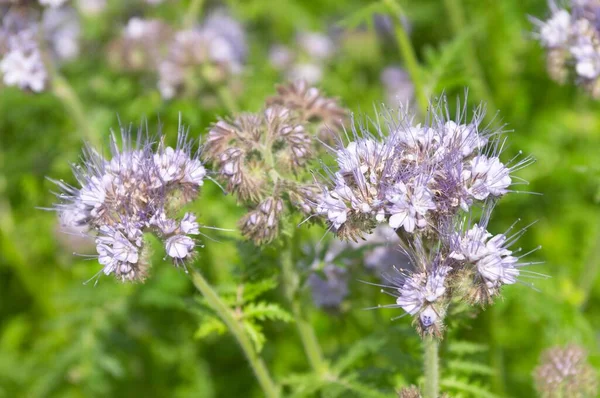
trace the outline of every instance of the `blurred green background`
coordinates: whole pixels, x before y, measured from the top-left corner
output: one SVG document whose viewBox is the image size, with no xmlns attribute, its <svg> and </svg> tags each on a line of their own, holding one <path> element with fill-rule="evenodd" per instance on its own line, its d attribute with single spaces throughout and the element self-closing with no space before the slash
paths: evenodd
<svg viewBox="0 0 600 398">
<path fill-rule="evenodd" d="M 451 323 L 446 341 L 475 343 L 471 354 L 442 343 L 442 373 L 475 386 L 484 386 L 497 396 L 526 397 L 534 395 L 532 373 L 542 349 L 574 342 L 588 349 L 591 364 L 600 369 L 600 201 L 600 104 L 572 85 L 560 86 L 547 77 L 544 52 L 532 37 L 528 15 L 547 17 L 549 8 L 544 0 L 401 1 L 427 89 L 435 96 L 445 90 L 452 99 L 468 88 L 470 105 L 486 100 L 496 126 L 505 123 L 510 131 L 505 161 L 520 150 L 535 157 L 537 162 L 517 174 L 531 183 L 521 189 L 542 194 L 510 195 L 497 206 L 489 230 L 502 232 L 519 217 L 524 225 L 538 221 L 520 241 L 525 251 L 543 245 L 531 258 L 545 263 L 531 268 L 552 277 L 535 282 L 536 290 L 520 284 L 504 288 L 503 298 L 472 319 Z M 107 277 L 83 285 L 101 269 L 96 260 L 73 256 L 73 241 L 60 232 L 55 213 L 37 209 L 54 204 L 53 185 L 45 176 L 73 181 L 69 163 L 78 162 L 84 138 L 78 123 L 52 92 L 34 94 L 0 86 L 0 397 L 167 397 L 235 397 L 262 396 L 236 342 L 227 334 L 200 339 L 193 337 L 201 322 L 197 294 L 184 271 L 157 265 L 145 284 L 122 284 Z M 393 38 L 375 34 L 370 14 L 384 10 L 380 3 L 351 0 L 254 0 L 222 3 L 245 26 L 250 53 L 235 102 L 239 109 L 257 111 L 285 78 L 269 64 L 268 51 L 274 43 L 292 44 L 298 30 L 329 32 L 335 26 L 345 32 L 334 56 L 324 67 L 319 87 L 356 113 L 374 114 L 373 105 L 385 101 L 385 88 L 379 78 L 383 67 L 404 64 Z M 197 98 L 162 101 L 153 77 L 113 70 L 107 62 L 106 46 L 131 16 L 160 17 L 177 27 L 187 13 L 189 2 L 173 0 L 154 7 L 137 2 L 110 1 L 103 15 L 83 17 L 82 56 L 62 66 L 61 73 L 81 98 L 92 141 L 106 144 L 110 128 L 147 119 L 152 131 L 161 123 L 167 136 L 175 138 L 179 114 L 194 138 L 205 134 L 208 126 L 229 111 L 220 105 L 208 106 Z M 421 376 L 420 343 L 407 318 L 389 321 L 402 310 L 362 311 L 365 307 L 390 302 L 379 290 L 354 281 L 340 312 L 333 314 L 315 309 L 307 291 L 304 300 L 326 356 L 333 361 L 364 339 L 381 343 L 351 365 L 364 382 L 391 396 L 401 386 L 417 383 Z M 207 241 L 196 264 L 216 286 L 234 283 L 244 274 L 276 272 L 275 253 L 268 250 L 248 256 L 249 246 L 235 242 L 237 234 L 221 234 L 218 242 Z M 267 321 L 263 355 L 277 380 L 308 369 L 294 326 Z M 204 224 L 233 229 L 244 210 L 209 182 L 196 208 Z M 456 364 L 462 355 L 472 355 L 486 367 L 484 371 L 466 371 Z M 323 233 L 315 227 L 304 235 L 315 242 Z M 471 393 L 462 390 L 451 396 L 483 396 L 476 388 Z M 465 24 L 452 24 L 457 12 L 464 12 Z M 280 300 L 281 292 L 273 291 L 270 300 Z M 346 390 L 341 396 L 362 396 Z M 203 11 L 219 4 L 208 2 Z"/>
</svg>

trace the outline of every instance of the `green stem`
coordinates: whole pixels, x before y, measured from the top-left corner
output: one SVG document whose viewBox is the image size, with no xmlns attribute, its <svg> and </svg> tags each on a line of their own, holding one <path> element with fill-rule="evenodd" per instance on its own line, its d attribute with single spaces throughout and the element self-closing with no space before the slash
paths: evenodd
<svg viewBox="0 0 600 398">
<path fill-rule="evenodd" d="M 184 18 L 183 26 L 186 30 L 192 28 L 195 23 L 199 20 L 200 16 L 200 12 L 203 6 L 204 0 L 191 0 L 189 5 L 186 11 L 186 14 Z"/>
<path fill-rule="evenodd" d="M 587 305 L 592 289 L 594 286 L 600 270 L 600 252 L 598 248 L 600 244 L 600 227 L 596 233 L 595 242 L 591 247 L 591 251 L 586 257 L 583 271 L 580 276 L 579 285 L 583 293 L 583 298 L 579 309 L 584 310 Z"/>
<path fill-rule="evenodd" d="M 229 330 L 235 337 L 242 349 L 251 366 L 266 397 L 273 398 L 279 397 L 279 390 L 273 381 L 263 360 L 256 352 L 250 339 L 244 331 L 242 326 L 234 316 L 231 310 L 221 299 L 204 277 L 195 268 L 190 268 L 190 272 L 194 285 L 202 294 L 208 303 L 219 316 L 223 322 L 227 325 Z"/>
<path fill-rule="evenodd" d="M 465 51 L 464 63 L 469 75 L 474 77 L 477 86 L 478 94 L 482 100 L 486 103 L 489 117 L 494 117 L 497 111 L 495 104 L 481 65 L 472 40 L 467 40 Z M 462 4 L 462 0 L 444 0 L 446 11 L 449 17 L 452 30 L 454 35 L 457 36 L 461 30 L 468 26 L 466 22 L 464 9 Z"/>
<path fill-rule="evenodd" d="M 239 112 L 239 109 L 228 87 L 224 85 L 219 85 L 216 89 L 217 94 L 223 106 L 227 109 L 230 114 L 234 114 Z"/>
<path fill-rule="evenodd" d="M 397 16 L 397 21 L 394 28 L 400 52 L 403 58 L 405 66 L 409 74 L 415 89 L 415 93 L 417 104 L 421 113 L 425 116 L 428 112 L 429 100 L 422 79 L 422 74 L 413 46 L 402 22 L 400 16 L 404 14 L 401 6 L 395 0 L 384 0 L 384 2 L 395 16 Z"/>
<path fill-rule="evenodd" d="M 291 247 L 288 247 L 282 254 L 282 273 L 285 293 L 291 305 L 292 313 L 295 319 L 295 323 L 300 336 L 305 353 L 313 370 L 319 375 L 324 376 L 327 372 L 327 365 L 323 357 L 322 351 L 312 326 L 304 317 L 298 295 L 299 277 L 294 271 L 294 265 Z"/>
<path fill-rule="evenodd" d="M 55 72 L 52 75 L 52 89 L 55 96 L 59 98 L 69 113 L 75 120 L 80 132 L 84 139 L 91 143 L 96 144 L 94 137 L 90 128 L 90 122 L 85 115 L 83 104 L 79 97 L 66 79 L 59 74 Z"/>
<path fill-rule="evenodd" d="M 424 338 L 423 342 L 424 346 L 424 374 L 425 378 L 424 397 L 427 398 L 438 398 L 439 394 L 439 370 L 438 347 L 438 341 L 433 337 L 428 336 Z"/>
</svg>

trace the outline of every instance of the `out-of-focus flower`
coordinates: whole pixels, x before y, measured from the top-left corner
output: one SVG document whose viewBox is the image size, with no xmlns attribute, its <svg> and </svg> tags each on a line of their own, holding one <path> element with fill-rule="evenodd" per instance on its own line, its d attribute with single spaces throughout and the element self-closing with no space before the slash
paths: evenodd
<svg viewBox="0 0 600 398">
<path fill-rule="evenodd" d="M 247 48 L 244 31 L 240 24 L 234 19 L 221 12 L 210 14 L 203 24 L 195 28 L 177 32 L 169 46 L 169 50 L 166 58 L 162 60 L 158 68 L 159 74 L 158 86 L 162 96 L 166 99 L 170 99 L 182 91 L 196 95 L 202 85 L 214 86 L 227 83 L 229 78 L 241 72 L 247 55 Z"/>
<path fill-rule="evenodd" d="M 564 8 L 560 7 L 554 2 L 550 2 L 551 17 L 544 21 L 535 18 L 531 18 L 537 29 L 535 35 L 547 51 L 548 69 L 550 76 L 559 83 L 564 83 L 569 75 L 576 76 L 576 82 L 582 86 L 596 98 L 600 97 L 600 3 L 595 0 L 576 0 L 564 3 Z"/>
<path fill-rule="evenodd" d="M 322 79 L 324 68 L 335 52 L 335 45 L 333 40 L 328 36 L 321 33 L 313 32 L 301 32 L 297 34 L 294 45 L 290 47 L 279 44 L 273 45 L 269 52 L 269 61 L 274 68 L 285 73 L 287 79 L 293 81 L 304 80 L 310 84 L 316 84 Z"/>
<path fill-rule="evenodd" d="M 67 7 L 49 8 L 44 11 L 42 18 L 41 27 L 43 31 L 45 41 L 48 43 L 53 55 L 59 62 L 74 59 L 79 53 L 79 44 L 81 29 L 77 13 L 73 8 Z"/>
<path fill-rule="evenodd" d="M 279 87 L 279 95 L 268 100 L 265 109 L 260 113 L 240 113 L 230 120 L 221 120 L 213 125 L 206 140 L 205 153 L 206 159 L 213 163 L 220 177 L 227 184 L 226 189 L 236 195 L 238 199 L 249 207 L 249 212 L 241 221 L 241 228 L 244 235 L 258 244 L 268 243 L 278 235 L 280 219 L 286 212 L 287 207 L 307 215 L 312 214 L 319 190 L 307 168 L 323 149 L 317 138 L 326 120 L 335 120 L 335 116 L 343 117 L 344 111 L 334 99 L 323 97 L 317 88 L 312 88 L 303 81 Z M 338 119 L 330 128 L 342 126 Z"/>
<path fill-rule="evenodd" d="M 563 348 L 559 347 L 550 348 L 542 353 L 540 364 L 536 368 L 534 372 L 535 385 L 537 390 L 541 397 L 547 398 L 570 397 L 596 397 L 598 392 L 598 374 L 586 361 L 587 354 L 584 349 L 576 345 L 570 345 Z"/>
<path fill-rule="evenodd" d="M 311 291 L 315 306 L 325 309 L 333 310 L 338 308 L 344 299 L 349 294 L 348 279 L 348 274 L 347 270 L 339 266 L 327 262 L 322 268 L 320 273 L 313 272 L 309 277 L 307 283 Z"/>
<path fill-rule="evenodd" d="M 42 57 L 37 38 L 38 30 L 36 25 L 34 25 L 9 35 L 6 41 L 6 49 L 0 60 L 0 72 L 3 76 L 3 83 L 9 86 L 16 86 L 22 89 L 31 90 L 35 92 L 42 92 L 46 86 L 48 75 Z"/>
<path fill-rule="evenodd" d="M 109 59 L 112 65 L 118 68 L 134 71 L 140 71 L 145 70 L 156 71 L 167 52 L 167 47 L 172 37 L 172 33 L 170 27 L 162 21 L 157 19 L 143 19 L 135 17 L 129 20 L 120 37 L 112 42 L 109 46 Z"/>
<path fill-rule="evenodd" d="M 39 1 L 41 5 L 51 7 L 56 8 L 60 7 L 65 4 L 68 0 L 39 0 Z"/>
<path fill-rule="evenodd" d="M 414 86 L 407 72 L 399 67 L 391 66 L 386 68 L 381 72 L 380 79 L 383 85 L 386 95 L 387 104 L 407 104 L 412 101 L 414 94 Z"/>
<path fill-rule="evenodd" d="M 146 277 L 148 269 L 148 250 L 144 242 L 143 233 L 152 232 L 164 242 L 166 254 L 177 265 L 182 265 L 191 258 L 197 244 L 193 237 L 199 233 L 199 225 L 194 214 L 188 212 L 179 220 L 175 218 L 182 205 L 194 199 L 203 183 L 206 172 L 184 131 L 180 128 L 176 148 L 169 147 L 164 144 L 165 137 L 161 136 L 157 145 L 140 131 L 135 141 L 128 130 L 122 129 L 120 149 L 115 135 L 111 135 L 111 148 L 112 158 L 106 158 L 92 148 L 86 148 L 84 164 L 74 166 L 73 170 L 79 186 L 73 186 L 61 181 L 53 181 L 62 189 L 56 209 L 63 219 L 67 219 L 70 227 L 88 231 L 95 239 L 98 259 L 106 275 L 112 274 L 124 281 L 139 281 Z"/>
</svg>

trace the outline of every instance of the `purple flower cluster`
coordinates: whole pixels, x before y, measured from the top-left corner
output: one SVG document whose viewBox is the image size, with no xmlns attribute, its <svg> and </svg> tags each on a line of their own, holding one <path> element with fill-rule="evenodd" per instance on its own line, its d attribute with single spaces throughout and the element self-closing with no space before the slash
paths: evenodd
<svg viewBox="0 0 600 398">
<path fill-rule="evenodd" d="M 416 117 L 402 106 L 394 117 L 389 110 L 385 110 L 385 123 L 371 123 L 372 127 L 355 123 L 353 139 L 333 150 L 337 165 L 336 169 L 326 169 L 331 181 L 325 187 L 316 207 L 319 214 L 326 219 L 330 229 L 342 238 L 356 240 L 372 233 L 376 226 L 385 224 L 396 230 L 404 254 L 411 260 L 411 270 L 397 269 L 383 275 L 387 282 L 384 286 L 398 300 L 390 307 L 400 307 L 415 318 L 421 333 L 439 334 L 447 307 L 454 298 L 476 304 L 487 304 L 497 294 L 502 285 L 515 283 L 520 274 L 519 267 L 524 265 L 510 248 L 526 229 L 510 235 L 505 234 L 493 235 L 485 229 L 496 201 L 510 191 L 516 180 L 512 173 L 532 162 L 533 158 L 513 159 L 505 164 L 499 160 L 505 144 L 501 131 L 481 126 L 485 110 L 479 106 L 470 122 L 466 118 L 466 108 L 459 108 L 455 121 L 450 119 L 445 97 L 437 105 L 432 105 L 425 124 L 415 123 Z M 471 225 L 481 207 L 482 214 L 478 223 Z"/>
<path fill-rule="evenodd" d="M 548 67 L 549 73 L 554 80 L 564 83 L 569 75 L 575 76 L 577 83 L 581 85 L 596 98 L 600 97 L 600 0 L 569 0 L 561 3 L 560 8 L 554 1 L 550 1 L 551 16 L 544 21 L 532 17 L 532 22 L 538 27 L 535 35 L 547 51 Z"/>
<path fill-rule="evenodd" d="M 166 146 L 164 135 L 156 142 L 139 132 L 135 143 L 128 129 L 122 129 L 120 149 L 115 135 L 111 135 L 111 158 L 106 158 L 90 147 L 85 152 L 84 165 L 75 165 L 73 170 L 79 185 L 72 186 L 60 181 L 53 181 L 63 190 L 58 196 L 61 202 L 55 206 L 63 219 L 68 219 L 74 226 L 83 227 L 94 236 L 99 260 L 105 274 L 113 274 L 121 280 L 142 280 L 147 273 L 148 265 L 143 233 L 152 232 L 163 241 L 167 257 L 171 258 L 176 265 L 183 265 L 186 260 L 190 259 L 197 244 L 193 237 L 199 234 L 199 225 L 194 214 L 186 213 L 179 220 L 175 216 L 182 206 L 196 197 L 206 177 L 206 171 L 199 159 L 199 151 L 192 151 L 192 143 L 187 139 L 187 135 L 180 127 L 176 148 Z"/>
</svg>

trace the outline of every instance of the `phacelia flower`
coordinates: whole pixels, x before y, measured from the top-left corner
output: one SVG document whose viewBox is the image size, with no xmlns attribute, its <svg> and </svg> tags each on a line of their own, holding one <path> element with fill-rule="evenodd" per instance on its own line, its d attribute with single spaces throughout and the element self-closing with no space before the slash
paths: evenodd
<svg viewBox="0 0 600 398">
<path fill-rule="evenodd" d="M 550 17 L 544 21 L 535 18 L 531 18 L 537 29 L 535 35 L 547 52 L 548 70 L 551 78 L 563 84 L 570 75 L 576 76 L 576 83 L 581 85 L 595 98 L 600 97 L 600 39 L 599 18 L 600 3 L 595 0 L 573 0 L 561 3 L 564 8 L 558 6 L 554 1 L 550 2 Z"/>
<path fill-rule="evenodd" d="M 534 372 L 534 378 L 536 389 L 541 397 L 547 398 L 570 397 L 593 397 L 597 396 L 598 390 L 598 375 L 594 368 L 588 364 L 586 359 L 587 355 L 586 351 L 582 348 L 576 345 L 570 345 L 565 347 L 557 347 L 551 348 L 543 352 L 540 363 L 536 368 Z"/>
<path fill-rule="evenodd" d="M 459 107 L 456 120 L 450 120 L 446 100 L 443 96 L 438 105 L 431 104 L 425 124 L 417 123 L 415 115 L 401 105 L 396 116 L 384 108 L 383 123 L 355 123 L 348 143 L 341 142 L 332 152 L 336 161 L 335 166 L 324 168 L 327 178 L 316 204 L 316 211 L 338 237 L 359 242 L 363 239 L 369 240 L 374 230 L 383 226 L 395 230 L 397 237 L 396 249 L 410 262 L 408 267 L 401 261 L 385 273 L 382 287 L 396 299 L 396 303 L 386 307 L 400 308 L 413 317 L 420 335 L 441 335 L 448 306 L 458 302 L 479 305 L 489 304 L 499 293 L 502 286 L 516 283 L 521 277 L 534 275 L 520 268 L 534 263 L 520 261 L 528 253 L 517 255 L 520 250 L 511 247 L 527 228 L 511 233 L 512 227 L 503 234 L 493 235 L 486 229 L 495 203 L 510 191 L 516 180 L 512 173 L 534 161 L 529 157 L 518 160 L 520 153 L 506 164 L 501 161 L 505 140 L 501 136 L 502 131 L 482 127 L 483 107 L 477 108 L 472 119 L 467 122 L 465 109 Z"/>
<path fill-rule="evenodd" d="M 415 124 L 413 115 L 401 105 L 397 118 L 389 116 L 385 125 L 378 124 L 374 126 L 375 132 L 361 124 L 353 126 L 353 140 L 333 151 L 337 161 L 337 167 L 328 170 L 331 180 L 330 185 L 326 186 L 317 207 L 320 214 L 327 218 L 331 227 L 340 237 L 354 239 L 369 233 L 379 223 L 385 222 L 393 228 L 401 228 L 408 233 L 429 229 L 441 220 L 451 220 L 461 209 L 467 211 L 474 202 L 499 198 L 508 192 L 513 183 L 511 172 L 529 163 L 532 158 L 526 158 L 512 165 L 506 165 L 499 161 L 498 137 L 499 131 L 492 131 L 480 126 L 483 114 L 480 108 L 470 122 L 463 121 L 464 115 L 460 115 L 457 122 L 447 119 L 447 108 L 441 107 L 432 109 L 426 125 Z M 492 148 L 491 153 L 484 148 Z"/>
<path fill-rule="evenodd" d="M 291 81 L 303 80 L 310 84 L 315 84 L 322 80 L 324 68 L 335 52 L 335 43 L 330 37 L 321 33 L 313 32 L 300 32 L 296 37 L 295 43 L 290 47 L 280 44 L 276 44 L 271 47 L 269 54 L 269 59 L 272 66 L 276 69 L 285 73 L 286 78 Z"/>
<path fill-rule="evenodd" d="M 62 189 L 56 209 L 63 219 L 68 216 L 70 225 L 85 230 L 95 238 L 98 259 L 106 275 L 112 274 L 124 281 L 144 280 L 148 270 L 148 253 L 143 234 L 150 231 L 163 241 L 166 254 L 177 265 L 184 265 L 192 256 L 198 244 L 193 237 L 199 234 L 199 225 L 194 214 L 186 212 L 181 219 L 177 219 L 178 210 L 186 203 L 196 198 L 207 173 L 199 159 L 199 151 L 194 151 L 185 131 L 180 127 L 176 148 L 165 145 L 166 136 L 159 136 L 155 142 L 140 131 L 135 141 L 128 129 L 121 128 L 121 146 L 118 146 L 116 134 L 111 135 L 111 157 L 107 158 L 92 148 L 87 148 L 84 154 L 84 164 L 72 167 L 78 185 L 70 185 L 63 181 L 53 181 Z"/>
<path fill-rule="evenodd" d="M 48 76 L 38 41 L 38 26 L 34 24 L 12 33 L 8 28 L 1 29 L 0 34 L 5 35 L 6 39 L 5 50 L 4 54 L 0 54 L 0 72 L 3 76 L 3 82 L 8 86 L 16 86 L 22 89 L 36 92 L 40 92 L 44 90 L 47 84 Z"/>
<path fill-rule="evenodd" d="M 114 67 L 127 70 L 136 71 L 157 71 L 160 64 L 167 54 L 168 49 L 168 45 L 172 38 L 171 28 L 165 23 L 158 19 L 144 19 L 137 17 L 133 17 L 128 22 L 122 32 L 120 37 L 111 42 L 108 49 L 109 60 Z"/>
<path fill-rule="evenodd" d="M 214 124 L 208 134 L 204 153 L 207 160 L 213 163 L 218 174 L 226 185 L 226 190 L 235 194 L 239 201 L 247 205 L 250 211 L 240 221 L 242 233 L 259 245 L 268 243 L 278 235 L 280 221 L 287 209 L 293 209 L 305 215 L 313 214 L 317 196 L 320 192 L 308 167 L 322 152 L 323 145 L 317 140 L 325 120 L 335 120 L 335 116 L 344 116 L 343 109 L 338 106 L 335 100 L 323 97 L 316 88 L 310 88 L 302 81 L 279 89 L 280 95 L 270 99 L 261 113 L 241 113 L 229 120 L 221 120 Z M 342 125 L 338 119 L 332 128 Z"/>
<path fill-rule="evenodd" d="M 168 46 L 169 51 L 158 67 L 159 77 L 158 87 L 164 99 L 171 99 L 181 92 L 195 95 L 198 88 L 198 80 L 212 86 L 226 83 L 233 76 L 241 73 L 247 54 L 247 47 L 244 30 L 236 20 L 221 12 L 217 12 L 210 15 L 201 26 L 176 32 L 172 41 Z"/>
</svg>

